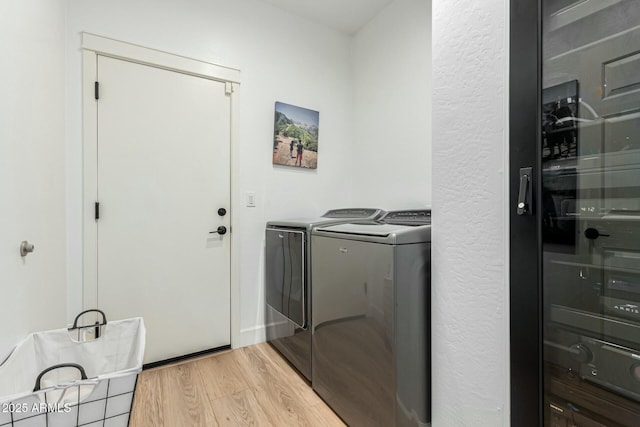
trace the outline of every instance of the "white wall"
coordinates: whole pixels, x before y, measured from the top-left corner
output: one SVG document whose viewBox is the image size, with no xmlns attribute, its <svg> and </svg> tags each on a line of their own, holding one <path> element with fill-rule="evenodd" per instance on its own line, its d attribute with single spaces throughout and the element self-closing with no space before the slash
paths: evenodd
<svg viewBox="0 0 640 427">
<path fill-rule="evenodd" d="M 506 175 L 507 171 L 508 57 L 508 0 L 467 1 L 457 0 L 433 0 L 433 7 L 433 237 L 432 329 L 433 373 L 433 425 L 439 427 L 508 426 L 509 342 L 508 267 L 507 252 L 508 232 Z"/>
<path fill-rule="evenodd" d="M 353 150 L 343 154 L 350 159 L 349 164 L 354 173 L 354 203 L 363 206 L 378 206 L 388 209 L 412 208 L 431 206 L 431 0 L 396 0 L 383 10 L 366 25 L 355 34 L 353 41 L 353 65 L 354 117 L 355 129 Z"/>
<path fill-rule="evenodd" d="M 69 0 L 67 44 L 68 58 L 68 85 L 67 121 L 69 136 L 66 150 L 68 165 L 67 194 L 68 218 L 69 317 L 80 308 L 82 280 L 82 136 L 80 31 L 85 31 L 161 50 L 240 69 L 242 73 L 239 120 L 239 169 L 233 172 L 239 177 L 240 198 L 248 191 L 256 191 L 258 207 L 241 207 L 233 241 L 240 246 L 240 295 L 242 340 L 234 345 L 248 344 L 263 339 L 263 239 L 265 222 L 270 219 L 320 214 L 327 208 L 351 205 L 351 160 L 343 154 L 353 139 L 348 38 L 334 31 L 293 16 L 264 3 L 252 0 L 141 0 L 133 2 L 126 0 Z M 320 111 L 320 125 L 318 169 L 314 171 L 272 166 L 274 101 L 281 101 Z"/>
<path fill-rule="evenodd" d="M 63 327 L 66 309 L 65 258 L 65 221 L 64 184 L 65 180 L 64 75 L 64 4 L 62 0 L 0 1 L 0 51 L 3 57 L 0 71 L 0 221 L 0 362 L 15 343 L 29 332 Z M 35 245 L 35 252 L 22 259 L 19 253 L 21 240 L 27 240 Z"/>
</svg>

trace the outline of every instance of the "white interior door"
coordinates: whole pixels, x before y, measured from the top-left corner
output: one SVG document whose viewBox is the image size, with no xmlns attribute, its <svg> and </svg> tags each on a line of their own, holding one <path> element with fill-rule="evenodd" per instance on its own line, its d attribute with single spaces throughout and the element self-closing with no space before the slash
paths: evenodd
<svg viewBox="0 0 640 427">
<path fill-rule="evenodd" d="M 0 192 L 0 364 L 18 342 L 30 332 L 64 327 L 67 301 L 65 195 L 65 160 L 64 9 L 62 2 L 0 2 L 0 50 L 3 60 L 0 72 Z M 22 258 L 19 249 L 24 239 L 35 245 L 35 251 Z"/>
<path fill-rule="evenodd" d="M 97 65 L 100 94 L 97 103 L 98 119 L 97 176 L 100 211 L 97 227 L 98 306 L 114 319 L 142 315 L 148 328 L 145 364 L 230 344 L 230 235 L 209 234 L 221 226 L 230 227 L 230 214 L 219 216 L 218 209 L 230 210 L 230 100 L 225 90 L 225 83 L 99 55 Z"/>
</svg>

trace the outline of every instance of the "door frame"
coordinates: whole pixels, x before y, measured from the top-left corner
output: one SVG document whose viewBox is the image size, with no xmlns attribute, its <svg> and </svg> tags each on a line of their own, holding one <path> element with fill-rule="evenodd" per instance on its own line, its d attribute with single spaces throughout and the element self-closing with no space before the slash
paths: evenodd
<svg viewBox="0 0 640 427">
<path fill-rule="evenodd" d="M 510 407 L 511 426 L 541 426 L 543 421 L 542 318 L 542 263 L 539 249 L 542 241 L 540 222 L 542 205 L 535 200 L 541 192 L 541 69 L 542 65 L 541 46 L 541 0 L 510 0 L 509 87 L 510 98 L 509 113 L 509 171 L 510 277 Z M 530 187 L 532 195 L 531 215 L 518 216 L 516 211 L 521 167 L 533 167 Z"/>
<path fill-rule="evenodd" d="M 239 248 L 233 231 L 237 226 L 240 206 L 239 199 L 239 179 L 237 175 L 239 158 L 239 132 L 238 123 L 241 73 L 238 69 L 214 64 L 89 33 L 82 32 L 82 62 L 83 160 L 83 262 L 83 273 L 82 300 L 83 310 L 97 307 L 97 223 L 95 219 L 94 204 L 98 200 L 97 165 L 97 145 L 98 129 L 97 102 L 95 98 L 95 83 L 98 79 L 97 59 L 100 55 L 225 83 L 226 91 L 230 98 L 230 214 L 230 231 L 228 235 L 230 239 L 230 333 L 232 349 L 241 342 L 240 335 Z"/>
</svg>

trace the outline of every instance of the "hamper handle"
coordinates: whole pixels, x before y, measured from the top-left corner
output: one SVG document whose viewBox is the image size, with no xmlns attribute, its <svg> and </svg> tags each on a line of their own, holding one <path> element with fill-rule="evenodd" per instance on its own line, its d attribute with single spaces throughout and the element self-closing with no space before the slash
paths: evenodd
<svg viewBox="0 0 640 427">
<path fill-rule="evenodd" d="M 72 330 L 99 326 L 103 326 L 107 324 L 107 321 L 105 313 L 101 310 L 97 309 L 89 309 L 84 311 L 83 311 L 77 315 L 73 323 L 73 326 L 68 330 L 70 331 Z M 82 326 L 78 327 L 77 324 L 80 317 L 89 312 L 95 312 L 100 313 L 103 319 L 102 323 Z"/>
<path fill-rule="evenodd" d="M 64 363 L 62 364 L 54 365 L 42 371 L 38 376 L 36 380 L 35 386 L 33 391 L 35 392 L 41 390 L 41 380 L 44 375 L 51 371 L 62 368 L 75 368 L 79 370 L 81 375 L 81 380 L 86 380 L 87 376 L 84 369 L 81 365 L 73 363 Z"/>
</svg>

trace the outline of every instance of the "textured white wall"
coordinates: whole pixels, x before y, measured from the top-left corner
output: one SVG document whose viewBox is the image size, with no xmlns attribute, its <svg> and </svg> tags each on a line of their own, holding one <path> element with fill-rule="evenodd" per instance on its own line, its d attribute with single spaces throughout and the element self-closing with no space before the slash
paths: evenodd
<svg viewBox="0 0 640 427">
<path fill-rule="evenodd" d="M 343 154 L 351 151 L 352 115 L 349 39 L 335 31 L 286 13 L 270 5 L 255 0 L 110 0 L 69 0 L 68 27 L 68 143 L 67 147 L 68 165 L 69 291 L 70 316 L 80 305 L 82 274 L 82 136 L 80 31 L 85 31 L 206 61 L 239 68 L 242 73 L 239 120 L 239 170 L 235 171 L 239 177 L 240 197 L 244 200 L 245 191 L 256 191 L 257 208 L 241 207 L 233 242 L 240 246 L 240 293 L 242 341 L 234 344 L 243 345 L 263 338 L 263 289 L 263 243 L 265 222 L 270 219 L 321 214 L 326 208 L 347 206 L 351 200 L 351 159 Z M 318 170 L 303 171 L 292 168 L 271 166 L 275 100 L 320 111 Z"/>
<path fill-rule="evenodd" d="M 363 206 L 377 206 L 387 209 L 412 208 L 431 206 L 431 0 L 396 0 L 383 10 L 353 36 L 354 140 L 353 151 L 344 155 L 349 156 L 354 175 L 354 203 Z"/>
<path fill-rule="evenodd" d="M 433 243 L 432 321 L 433 325 L 433 426 L 438 427 L 494 427 L 508 424 L 509 343 L 508 336 L 509 308 L 508 304 L 507 217 L 506 173 L 507 169 L 508 59 L 508 0 L 433 0 L 433 7 Z"/>
<path fill-rule="evenodd" d="M 0 362 L 15 343 L 29 332 L 63 327 L 65 318 L 66 292 L 65 261 L 65 215 L 64 192 L 65 179 L 64 74 L 64 2 L 60 0 L 0 1 L 0 51 L 2 58 L 0 69 L 0 306 Z M 26 239 L 35 245 L 35 251 L 22 260 L 19 253 L 20 242 Z"/>
</svg>

